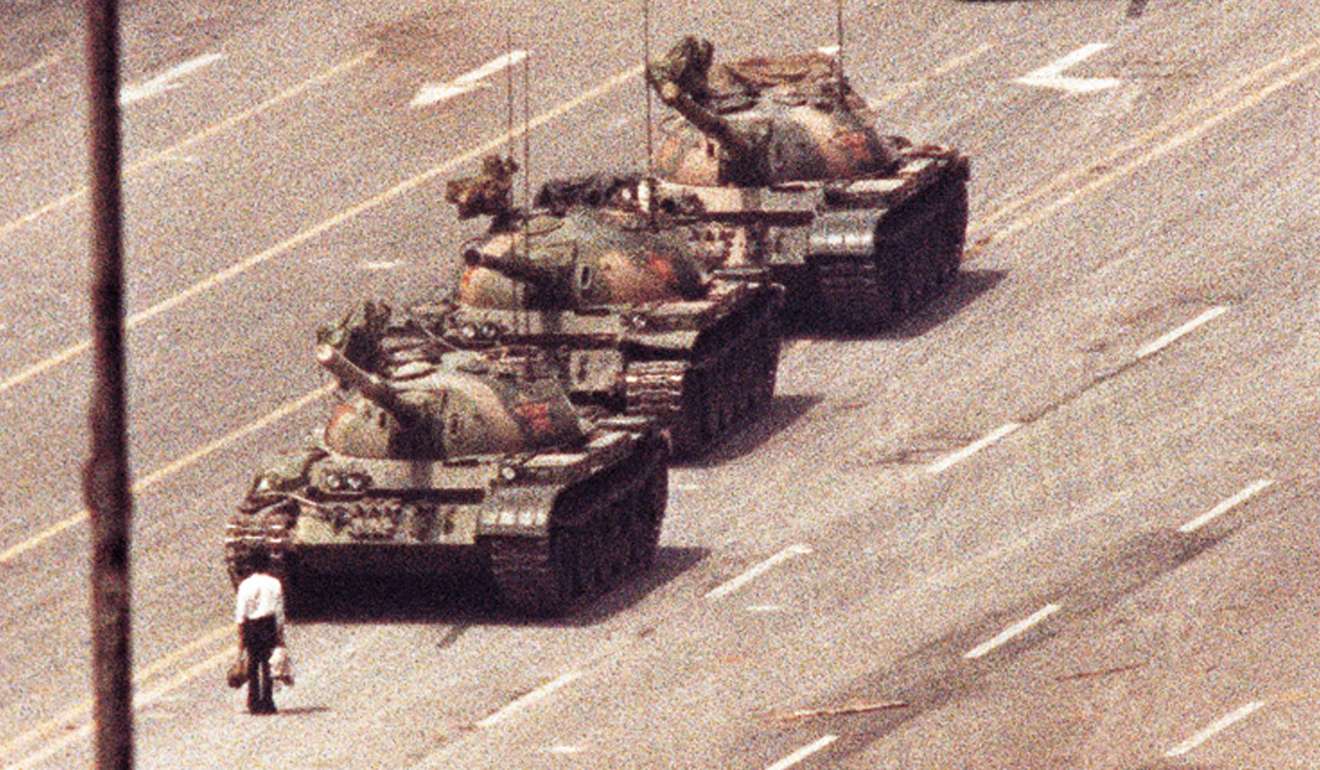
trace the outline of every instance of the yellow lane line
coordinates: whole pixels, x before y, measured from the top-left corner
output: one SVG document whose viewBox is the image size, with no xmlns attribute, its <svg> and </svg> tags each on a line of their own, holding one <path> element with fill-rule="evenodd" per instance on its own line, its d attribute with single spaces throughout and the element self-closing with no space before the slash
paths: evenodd
<svg viewBox="0 0 1320 770">
<path fill-rule="evenodd" d="M 142 668 L 134 677 L 134 687 L 140 687 L 151 677 L 185 658 L 193 655 L 202 648 L 224 637 L 234 635 L 234 629 L 230 626 L 220 626 L 169 654 Z M 19 748 L 31 743 L 60 728 L 72 720 L 82 718 L 91 713 L 94 704 L 90 698 L 56 716 L 44 721 L 26 732 L 0 746 L 0 757 L 8 756 Z"/>
<path fill-rule="evenodd" d="M 185 669 L 159 685 L 134 697 L 134 708 L 139 709 L 149 705 L 164 695 L 205 672 L 214 670 L 231 661 L 236 654 L 236 646 L 231 645 L 227 649 Z M 5 770 L 25 770 L 42 762 L 77 741 L 90 737 L 93 729 L 93 722 L 89 721 L 47 744 L 36 752 L 9 766 Z M 233 633 L 232 627 L 217 630 Z"/>
<path fill-rule="evenodd" d="M 0 88 L 6 87 L 27 78 L 44 69 L 57 63 L 63 59 L 62 54 L 54 54 L 48 56 L 25 68 L 19 70 L 7 75 L 0 75 Z"/>
<path fill-rule="evenodd" d="M 1199 138 L 1216 126 L 1248 109 L 1257 105 L 1276 92 L 1293 84 L 1315 73 L 1320 67 L 1320 58 L 1308 64 L 1258 90 L 1250 96 L 1214 114 L 1200 123 L 1172 136 L 1145 152 L 1103 174 L 1094 176 L 1084 185 L 1068 192 L 1044 206 L 1020 217 L 994 233 L 995 240 L 1008 237 L 1043 220 L 1084 195 L 1107 186 L 1137 169 Z"/>
<path fill-rule="evenodd" d="M 617 74 L 595 87 L 533 118 L 526 127 L 520 126 L 449 159 L 278 243 L 198 282 L 165 300 L 127 317 L 125 327 L 130 330 L 150 319 L 179 305 L 186 301 L 306 242 L 343 223 L 411 191 L 460 165 L 499 148 L 512 139 L 522 135 L 524 131 L 536 128 L 617 87 L 624 82 L 640 74 L 641 68 L 639 64 Z M 74 357 L 90 348 L 90 340 L 84 340 L 30 366 L 0 382 L 0 394 Z"/>
<path fill-rule="evenodd" d="M 1118 145 L 1108 155 L 1053 178 L 1030 193 L 1012 200 L 987 214 L 980 216 L 974 226 L 978 231 L 1058 190 L 1062 186 L 1100 170 L 1129 154 L 1135 149 L 1164 135 L 1181 123 L 1224 100 L 1253 81 L 1268 77 L 1299 59 L 1314 54 L 1320 47 L 1320 40 L 1316 40 L 1289 53 L 1257 69 L 1240 76 L 1211 94 L 1193 103 L 1171 118 L 1167 119 L 1134 139 Z M 970 243 L 980 232 L 968 234 Z"/>
<path fill-rule="evenodd" d="M 993 44 L 984 43 L 972 50 L 950 59 L 937 67 L 920 80 L 906 82 L 899 84 L 892 89 L 874 101 L 878 104 L 893 101 L 909 93 L 917 88 L 958 68 L 981 56 L 993 48 Z"/>
<path fill-rule="evenodd" d="M 125 178 L 171 159 L 179 152 L 219 133 L 229 129 L 307 90 L 365 62 L 374 55 L 375 51 L 369 51 L 334 66 L 305 81 L 200 131 L 165 149 L 126 165 L 122 173 Z M 83 186 L 52 201 L 12 221 L 0 226 L 0 238 L 26 225 L 47 214 L 65 207 L 85 197 L 89 188 Z"/>
<path fill-rule="evenodd" d="M 333 390 L 333 383 L 329 383 L 280 406 L 270 413 L 235 430 L 151 472 L 135 483 L 132 488 L 133 494 L 140 494 L 170 476 L 221 449 L 292 414 Z M 26 540 L 0 552 L 0 565 L 5 564 L 64 531 L 84 522 L 89 517 L 86 509 L 53 525 Z"/>
</svg>

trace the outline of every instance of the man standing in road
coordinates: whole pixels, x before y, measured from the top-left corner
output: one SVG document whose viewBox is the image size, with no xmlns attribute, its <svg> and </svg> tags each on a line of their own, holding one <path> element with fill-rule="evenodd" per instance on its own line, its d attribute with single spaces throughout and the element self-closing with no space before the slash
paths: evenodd
<svg viewBox="0 0 1320 770">
<path fill-rule="evenodd" d="M 269 573 L 269 554 L 262 549 L 250 553 L 247 563 L 249 574 L 238 586 L 236 598 L 235 621 L 237 625 L 240 648 L 247 652 L 248 711 L 253 714 L 274 714 L 276 710 L 273 700 L 273 684 L 271 676 L 270 659 L 272 651 L 282 640 L 284 629 L 284 603 L 282 586 L 279 579 Z"/>
</svg>

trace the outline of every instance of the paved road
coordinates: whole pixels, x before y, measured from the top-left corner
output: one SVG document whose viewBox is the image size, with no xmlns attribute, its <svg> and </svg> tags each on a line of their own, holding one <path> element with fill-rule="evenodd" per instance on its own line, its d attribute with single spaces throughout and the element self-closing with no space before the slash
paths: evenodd
<svg viewBox="0 0 1320 770">
<path fill-rule="evenodd" d="M 974 155 L 972 249 L 953 293 L 896 330 L 869 339 L 797 338 L 787 345 L 773 412 L 701 462 L 675 471 L 659 569 L 562 623 L 521 623 L 463 584 L 428 585 L 428 596 L 360 589 L 342 610 L 291 631 L 302 681 L 282 696 L 283 717 L 253 721 L 219 682 L 232 639 L 219 545 L 221 522 L 267 451 L 293 443 L 321 420 L 320 377 L 308 354 L 313 331 L 361 296 L 414 297 L 444 289 L 458 244 L 477 231 L 442 202 L 442 182 L 505 137 L 504 78 L 436 105 L 408 107 L 422 84 L 448 82 L 507 52 L 506 18 L 517 47 L 532 51 L 532 180 L 644 161 L 636 30 L 631 11 L 569 3 L 443 4 L 391 0 L 358 7 L 313 3 L 135 3 L 125 7 L 127 185 L 134 467 L 139 490 L 134 549 L 140 764 L 145 767 L 723 767 L 1066 768 L 1319 766 L 1313 620 L 1320 609 L 1314 540 L 1320 369 L 1320 183 L 1316 142 L 1320 11 L 1265 2 L 920 3 L 848 8 L 848 63 L 855 86 L 884 109 L 896 133 L 955 144 Z M 76 4 L 27 0 L 0 8 L 0 154 L 6 181 L 0 207 L 0 451 L 7 460 L 0 504 L 0 563 L 9 603 L 0 626 L 0 762 L 20 767 L 87 766 L 86 529 L 77 490 L 87 384 L 79 26 Z M 699 30 L 733 53 L 831 44 L 832 3 L 657 3 L 656 41 Z M 1055 77 L 1119 78 L 1119 85 L 1087 94 L 1013 81 L 1093 43 L 1110 44 Z"/>
</svg>

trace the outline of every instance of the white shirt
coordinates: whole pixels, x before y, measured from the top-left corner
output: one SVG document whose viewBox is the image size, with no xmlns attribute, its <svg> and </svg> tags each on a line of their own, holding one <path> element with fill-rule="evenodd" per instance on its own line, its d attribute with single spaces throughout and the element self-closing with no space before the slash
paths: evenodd
<svg viewBox="0 0 1320 770">
<path fill-rule="evenodd" d="M 284 603 L 282 585 L 276 577 L 263 573 L 254 573 L 242 581 L 237 590 L 235 614 L 235 622 L 240 624 L 244 621 L 259 619 L 275 614 L 277 627 L 282 628 L 284 624 Z"/>
</svg>

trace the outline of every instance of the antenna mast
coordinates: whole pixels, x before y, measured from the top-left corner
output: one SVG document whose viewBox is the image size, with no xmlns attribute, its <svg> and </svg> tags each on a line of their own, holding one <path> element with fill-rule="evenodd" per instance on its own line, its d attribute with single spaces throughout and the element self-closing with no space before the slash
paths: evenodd
<svg viewBox="0 0 1320 770">
<path fill-rule="evenodd" d="M 843 0 L 836 0 L 836 64 L 837 70 L 839 99 L 843 100 L 844 88 L 844 32 L 843 9 Z"/>
<path fill-rule="evenodd" d="M 507 140 L 506 157 L 511 160 L 514 154 L 514 80 L 513 67 L 506 67 L 506 134 Z M 512 57 L 513 45 L 513 38 L 511 28 L 506 21 L 506 57 Z"/>
</svg>

